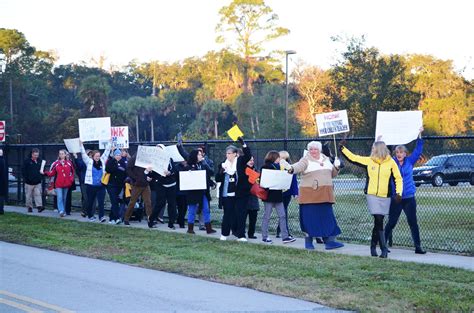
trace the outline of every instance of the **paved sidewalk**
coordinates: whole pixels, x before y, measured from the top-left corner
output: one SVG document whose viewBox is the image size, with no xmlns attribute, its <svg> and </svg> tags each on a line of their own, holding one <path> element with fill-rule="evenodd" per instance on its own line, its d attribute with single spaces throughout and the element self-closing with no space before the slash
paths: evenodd
<svg viewBox="0 0 474 313">
<path fill-rule="evenodd" d="M 406 262 L 411 262 L 440 265 L 445 266 L 470 270 L 474 272 L 474 257 L 449 254 L 428 252 L 424 255 L 415 254 L 414 249 L 410 250 L 394 248 L 390 248 L 389 258 L 395 260 Z M 365 245 L 345 243 L 343 248 L 328 251 L 324 249 L 324 245 L 319 244 L 315 244 L 315 251 L 331 253 L 335 253 L 351 255 L 371 257 L 369 247 Z M 27 213 L 26 208 L 22 207 L 9 206 L 5 206 L 5 212 L 13 212 L 37 216 L 60 218 L 58 213 L 47 209 L 40 214 L 35 209 L 33 213 Z M 304 238 L 299 238 L 293 243 L 287 244 L 283 244 L 280 239 L 274 238 L 270 238 L 274 241 L 273 245 L 283 246 L 293 248 L 304 249 Z M 106 223 L 108 227 L 132 227 L 148 229 L 146 221 L 139 222 L 130 222 L 131 226 L 118 225 L 113 226 Z M 170 230 L 166 225 L 158 224 L 158 227 L 149 231 L 165 231 L 179 233 L 185 233 L 187 229 L 182 229 Z M 79 213 L 74 212 L 71 216 L 64 217 L 67 220 L 74 220 L 82 222 L 88 222 L 87 218 L 82 218 Z M 203 231 L 195 230 L 197 235 L 200 235 L 219 239 L 220 235 L 219 229 L 216 229 L 217 233 L 209 235 Z M 255 243 L 262 244 L 260 234 L 255 235 L 259 238 L 255 240 L 249 240 L 249 243 Z"/>
</svg>

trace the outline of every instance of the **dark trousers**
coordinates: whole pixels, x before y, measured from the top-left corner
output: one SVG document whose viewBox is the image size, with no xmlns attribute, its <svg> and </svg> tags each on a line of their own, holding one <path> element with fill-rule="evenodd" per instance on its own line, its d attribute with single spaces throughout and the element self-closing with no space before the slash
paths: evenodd
<svg viewBox="0 0 474 313">
<path fill-rule="evenodd" d="M 288 219 L 288 210 L 289 204 L 291 201 L 292 196 L 290 195 L 283 195 L 283 200 L 285 215 L 286 222 L 288 235 L 291 236 L 291 234 L 289 230 Z M 278 237 L 279 236 L 281 231 L 280 226 L 279 224 L 276 231 Z"/>
<path fill-rule="evenodd" d="M 80 183 L 81 198 L 82 212 L 86 214 L 87 214 L 88 202 L 86 186 L 88 186 L 84 183 Z M 93 210 L 95 213 L 95 211 L 97 207 L 97 199 L 93 204 Z"/>
<path fill-rule="evenodd" d="M 114 186 L 108 185 L 106 188 L 109 195 L 110 200 L 111 204 L 111 209 L 109 217 L 110 220 L 116 220 L 121 218 L 120 205 L 120 201 L 119 196 L 122 189 L 122 186 Z"/>
<path fill-rule="evenodd" d="M 89 218 L 93 217 L 95 213 L 95 210 L 93 205 L 95 200 L 97 199 L 98 206 L 99 212 L 99 219 L 101 219 L 104 215 L 104 205 L 106 190 L 105 186 L 101 185 L 101 186 L 86 185 L 86 189 L 88 201 L 87 213 Z"/>
<path fill-rule="evenodd" d="M 223 210 L 223 216 L 221 234 L 224 236 L 229 236 L 232 228 L 236 220 L 237 214 L 236 198 L 234 197 L 224 197 L 222 198 Z"/>
<path fill-rule="evenodd" d="M 187 205 L 186 196 L 184 195 L 177 195 L 176 198 L 177 207 L 178 211 L 177 222 L 180 226 L 180 227 L 184 228 L 185 224 L 185 218 L 187 210 Z"/>
<path fill-rule="evenodd" d="M 413 198 L 402 199 L 401 203 L 397 203 L 393 200 L 392 200 L 389 213 L 389 218 L 387 223 L 385 227 L 385 236 L 388 240 L 392 235 L 392 232 L 396 225 L 403 209 L 407 218 L 407 221 L 410 228 L 412 237 L 415 247 L 420 247 L 421 243 L 420 239 L 419 228 L 417 221 L 416 208 L 416 202 L 415 197 L 411 197 Z"/>
<path fill-rule="evenodd" d="M 4 196 L 0 196 L 0 213 L 3 214 L 4 212 L 4 204 L 5 198 Z"/>
<path fill-rule="evenodd" d="M 72 204 L 72 193 L 73 187 L 70 187 L 67 192 L 67 195 L 65 209 L 66 214 L 69 215 L 71 214 Z"/>
<path fill-rule="evenodd" d="M 235 226 L 235 230 L 234 235 L 235 235 L 239 238 L 245 238 L 246 226 L 247 211 L 248 211 L 249 196 L 245 196 L 241 197 L 237 197 L 236 200 L 236 207 Z"/>
<path fill-rule="evenodd" d="M 168 207 L 168 226 L 173 226 L 176 220 L 177 211 L 176 210 L 176 185 L 169 187 L 165 187 L 159 184 L 156 189 L 156 198 L 154 211 L 155 210 L 158 212 L 164 211 L 166 203 Z"/>
<path fill-rule="evenodd" d="M 255 235 L 255 231 L 258 213 L 258 210 L 247 210 L 246 217 L 247 215 L 249 220 L 248 235 L 249 237 L 253 237 Z"/>
</svg>

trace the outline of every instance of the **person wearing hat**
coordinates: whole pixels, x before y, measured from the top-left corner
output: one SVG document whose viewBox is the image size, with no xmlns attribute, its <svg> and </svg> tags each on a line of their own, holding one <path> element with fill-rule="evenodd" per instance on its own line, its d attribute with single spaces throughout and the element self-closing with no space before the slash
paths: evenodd
<svg viewBox="0 0 474 313">
<path fill-rule="evenodd" d="M 126 168 L 122 166 L 121 162 L 122 156 L 120 149 L 115 149 L 112 156 L 107 160 L 105 169 L 110 175 L 108 184 L 106 186 L 107 192 L 108 192 L 111 204 L 111 210 L 109 218 L 109 224 L 119 224 L 122 222 L 121 218 L 119 201 L 121 201 L 119 197 L 122 191 L 126 177 Z"/>
</svg>

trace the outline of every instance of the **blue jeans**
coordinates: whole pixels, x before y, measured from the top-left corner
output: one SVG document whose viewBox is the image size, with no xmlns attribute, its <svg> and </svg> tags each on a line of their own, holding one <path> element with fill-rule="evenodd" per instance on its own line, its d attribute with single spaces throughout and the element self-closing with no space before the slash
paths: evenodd
<svg viewBox="0 0 474 313">
<path fill-rule="evenodd" d="M 88 201 L 88 206 L 87 210 L 88 216 L 89 218 L 93 217 L 95 213 L 95 209 L 93 207 L 94 202 L 97 197 L 97 202 L 99 210 L 99 219 L 103 217 L 104 215 L 104 205 L 106 190 L 105 186 L 101 185 L 101 186 L 86 185 L 86 189 Z"/>
<path fill-rule="evenodd" d="M 392 234 L 392 232 L 396 225 L 401 214 L 402 210 L 404 211 L 410 228 L 412 237 L 415 247 L 420 247 L 421 244 L 416 212 L 416 201 L 414 196 L 410 198 L 404 199 L 398 204 L 392 199 L 389 214 L 389 218 L 387 224 L 385 228 L 385 238 L 388 240 Z"/>
<path fill-rule="evenodd" d="M 57 197 L 57 203 L 58 211 L 61 213 L 65 213 L 65 210 L 67 198 L 68 189 L 70 188 L 55 188 L 56 193 Z"/>
<path fill-rule="evenodd" d="M 209 224 L 211 220 L 210 216 L 210 212 L 209 203 L 207 198 L 206 195 L 203 195 L 202 206 L 202 213 L 204 217 L 204 222 Z M 197 211 L 198 204 L 189 204 L 188 207 L 188 223 L 190 224 L 194 224 L 195 220 L 196 211 Z"/>
</svg>

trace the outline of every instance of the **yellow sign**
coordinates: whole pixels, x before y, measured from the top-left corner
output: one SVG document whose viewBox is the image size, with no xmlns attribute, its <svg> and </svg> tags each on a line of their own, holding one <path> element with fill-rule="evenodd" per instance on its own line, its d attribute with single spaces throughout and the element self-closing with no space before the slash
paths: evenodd
<svg viewBox="0 0 474 313">
<path fill-rule="evenodd" d="M 237 141 L 238 138 L 243 136 L 244 135 L 243 133 L 238 126 L 239 125 L 234 125 L 232 128 L 227 131 L 227 132 L 229 136 L 233 141 Z"/>
</svg>

